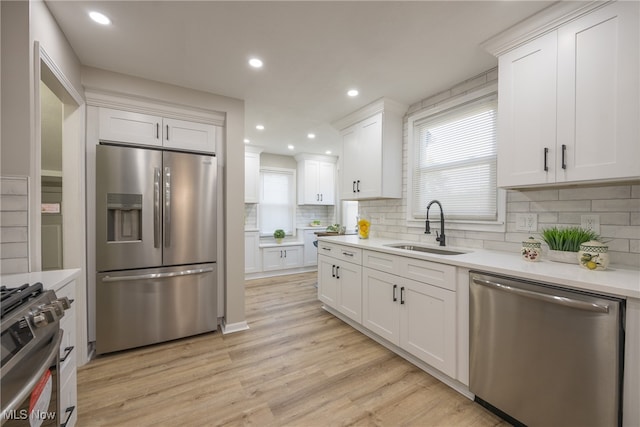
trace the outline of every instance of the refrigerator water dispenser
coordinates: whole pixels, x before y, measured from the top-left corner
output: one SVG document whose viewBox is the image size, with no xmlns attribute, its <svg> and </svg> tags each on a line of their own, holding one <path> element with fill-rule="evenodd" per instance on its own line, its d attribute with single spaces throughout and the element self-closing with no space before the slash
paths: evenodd
<svg viewBox="0 0 640 427">
<path fill-rule="evenodd" d="M 142 241 L 142 194 L 131 194 L 107 193 L 107 242 L 135 241 Z"/>
</svg>

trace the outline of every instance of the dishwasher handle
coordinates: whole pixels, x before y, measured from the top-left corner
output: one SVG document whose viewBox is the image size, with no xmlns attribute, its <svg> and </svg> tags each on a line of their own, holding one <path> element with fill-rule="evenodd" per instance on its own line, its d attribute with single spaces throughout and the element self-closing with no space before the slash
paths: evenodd
<svg viewBox="0 0 640 427">
<path fill-rule="evenodd" d="M 609 313 L 609 306 L 558 296 L 550 294 L 536 292 L 518 288 L 504 284 L 499 283 L 474 277 L 472 280 L 474 284 L 485 286 L 519 295 L 525 297 L 550 303 L 587 311 L 601 313 Z"/>
</svg>

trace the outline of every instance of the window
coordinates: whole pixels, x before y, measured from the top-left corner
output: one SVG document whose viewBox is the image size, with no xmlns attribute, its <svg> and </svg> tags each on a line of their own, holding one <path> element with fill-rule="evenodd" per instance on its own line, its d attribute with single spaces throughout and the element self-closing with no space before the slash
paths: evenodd
<svg viewBox="0 0 640 427">
<path fill-rule="evenodd" d="M 476 223 L 497 224 L 503 222 L 502 194 L 497 190 L 497 151 L 496 142 L 497 106 L 497 96 L 494 91 L 488 93 L 469 95 L 463 100 L 415 116 L 409 119 L 409 157 L 408 216 L 409 221 L 426 218 L 426 206 L 431 200 L 438 199 L 442 204 L 447 220 Z"/>
<path fill-rule="evenodd" d="M 258 222 L 261 235 L 272 235 L 276 229 L 283 229 L 287 235 L 292 235 L 295 228 L 295 170 L 272 168 L 260 170 L 260 188 Z"/>
</svg>

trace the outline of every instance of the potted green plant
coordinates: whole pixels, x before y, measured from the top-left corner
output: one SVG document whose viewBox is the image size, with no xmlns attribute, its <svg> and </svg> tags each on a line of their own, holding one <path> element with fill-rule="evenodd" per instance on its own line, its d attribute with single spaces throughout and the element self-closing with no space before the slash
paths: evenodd
<svg viewBox="0 0 640 427">
<path fill-rule="evenodd" d="M 599 240 L 599 235 L 592 230 L 582 228 L 576 226 L 563 228 L 555 227 L 543 229 L 541 235 L 542 239 L 549 247 L 548 259 L 555 261 L 570 263 L 577 263 L 577 253 L 580 249 L 580 244 L 593 240 Z"/>
<path fill-rule="evenodd" d="M 274 237 L 277 243 L 282 243 L 283 238 L 285 237 L 285 234 L 284 230 L 280 229 L 276 229 L 273 234 Z"/>
</svg>

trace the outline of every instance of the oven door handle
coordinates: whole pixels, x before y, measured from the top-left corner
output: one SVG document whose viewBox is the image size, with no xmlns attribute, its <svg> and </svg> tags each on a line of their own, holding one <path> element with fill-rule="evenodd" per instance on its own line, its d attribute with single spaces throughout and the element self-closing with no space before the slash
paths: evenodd
<svg viewBox="0 0 640 427">
<path fill-rule="evenodd" d="M 8 413 L 19 408 L 20 404 L 29 396 L 45 371 L 49 369 L 59 355 L 59 350 L 62 339 L 62 332 L 60 329 L 53 338 L 51 346 L 47 354 L 34 370 L 34 374 L 29 377 L 16 395 L 10 398 L 9 403 L 5 406 L 3 405 L 2 409 L 3 413 Z M 7 397 L 3 396 L 3 400 Z"/>
</svg>

